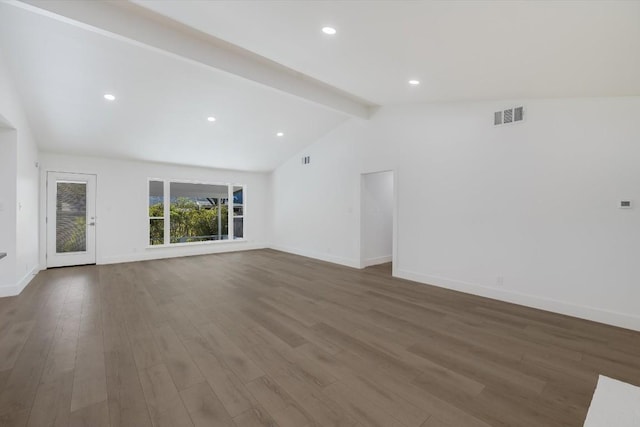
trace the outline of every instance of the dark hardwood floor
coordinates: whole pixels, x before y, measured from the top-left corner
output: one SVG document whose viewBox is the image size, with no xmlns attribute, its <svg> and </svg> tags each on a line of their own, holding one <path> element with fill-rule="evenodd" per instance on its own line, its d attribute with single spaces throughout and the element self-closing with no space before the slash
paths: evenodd
<svg viewBox="0 0 640 427">
<path fill-rule="evenodd" d="M 599 373 L 640 386 L 640 333 L 392 278 L 388 266 L 357 270 L 269 250 L 254 251 L 113 265 L 66 268 L 41 272 L 19 297 L 0 299 L 0 425 L 7 426 L 301 426 L 424 426 L 582 426 Z"/>
</svg>

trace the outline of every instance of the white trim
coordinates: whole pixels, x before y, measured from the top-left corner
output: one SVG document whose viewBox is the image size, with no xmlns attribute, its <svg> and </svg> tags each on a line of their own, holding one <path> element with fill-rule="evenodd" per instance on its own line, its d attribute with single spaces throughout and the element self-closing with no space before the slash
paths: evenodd
<svg viewBox="0 0 640 427">
<path fill-rule="evenodd" d="M 369 266 L 380 264 L 388 262 L 392 262 L 392 276 L 395 275 L 396 267 L 399 262 L 397 249 L 398 245 L 397 241 L 398 237 L 398 217 L 399 201 L 398 194 L 399 190 L 398 181 L 398 173 L 396 168 L 384 169 L 375 171 L 363 172 L 360 175 L 360 185 L 358 191 L 358 196 L 360 200 L 359 206 L 360 210 L 359 215 L 359 220 L 360 224 L 359 231 L 359 244 L 360 262 L 358 268 L 365 268 Z M 386 172 L 391 172 L 393 181 L 393 202 L 392 225 L 392 253 L 387 261 L 385 256 L 384 261 L 376 262 L 377 258 L 371 259 L 364 259 L 362 243 L 364 230 L 363 227 L 363 203 L 362 190 L 364 185 L 365 175 L 380 173 Z"/>
<path fill-rule="evenodd" d="M 227 198 L 227 232 L 228 240 L 234 241 L 234 233 L 233 226 L 234 228 L 233 213 L 233 209 L 234 205 L 233 198 L 233 186 L 229 185 L 227 188 L 228 195 Z M 221 218 L 222 216 L 221 208 L 218 212 L 218 217 Z M 218 229 L 220 234 L 222 232 Z"/>
<path fill-rule="evenodd" d="M 365 259 L 362 262 L 363 269 L 364 268 L 376 265 L 392 262 L 393 258 L 393 255 L 389 255 L 385 256 L 373 258 Z"/>
<path fill-rule="evenodd" d="M 97 216 L 98 184 L 98 178 L 96 173 L 63 172 L 46 170 L 45 219 L 46 236 L 45 257 L 47 267 L 58 267 L 91 264 L 96 263 L 98 249 L 98 232 L 99 222 Z M 85 227 L 86 237 L 86 250 L 77 252 L 61 253 L 56 252 L 56 202 L 57 198 L 56 191 L 58 182 L 75 182 L 86 184 L 86 223 Z M 90 224 L 93 218 L 93 226 Z M 51 185 L 52 181 L 55 185 Z"/>
<path fill-rule="evenodd" d="M 0 297 L 7 297 L 19 295 L 26 287 L 37 274 L 41 270 L 40 266 L 36 266 L 14 285 L 6 285 L 0 287 Z"/>
<path fill-rule="evenodd" d="M 145 202 L 145 207 L 147 219 L 146 224 L 147 243 L 149 241 L 150 233 L 150 222 L 152 219 L 163 220 L 164 230 L 164 243 L 161 245 L 146 245 L 146 249 L 182 246 L 190 246 L 200 244 L 220 243 L 222 240 L 213 241 L 173 243 L 170 242 L 170 227 L 171 183 L 218 186 L 227 186 L 227 206 L 228 210 L 227 225 L 228 229 L 227 233 L 228 239 L 224 240 L 233 242 L 246 241 L 243 228 L 243 239 L 234 239 L 234 220 L 233 209 L 234 205 L 233 201 L 234 187 L 241 187 L 243 194 L 243 215 L 245 206 L 247 184 L 243 184 L 228 182 L 212 182 L 193 180 L 162 178 L 147 177 L 147 196 Z M 150 187 L 150 182 L 159 182 L 163 183 L 163 217 L 153 217 L 149 216 L 149 209 Z M 220 197 L 217 197 L 218 201 L 218 229 L 220 234 L 221 220 Z"/>
<path fill-rule="evenodd" d="M 640 331 L 640 317 L 632 314 L 617 312 L 550 299 L 512 291 L 492 288 L 473 283 L 460 281 L 435 275 L 424 274 L 398 269 L 394 276 L 400 278 L 420 283 L 427 284 L 489 298 L 570 316 L 620 327 Z"/>
<path fill-rule="evenodd" d="M 236 243 L 247 242 L 247 239 L 241 238 L 237 239 L 232 239 L 234 240 L 226 239 L 218 240 L 200 241 L 190 242 L 174 243 L 159 245 L 148 245 L 144 248 L 152 250 L 162 248 L 167 248 L 184 247 L 204 245 L 210 245 L 225 244 Z"/>
<path fill-rule="evenodd" d="M 395 276 L 397 274 L 399 263 L 398 247 L 399 225 L 399 208 L 400 204 L 399 195 L 399 173 L 397 169 L 393 169 L 393 189 L 394 195 L 393 218 L 393 235 L 392 258 L 392 276 Z"/>
<path fill-rule="evenodd" d="M 170 210 L 171 196 L 170 191 L 171 181 L 167 180 L 163 180 L 163 216 L 164 214 L 163 223 L 163 245 L 170 245 Z M 150 220 L 147 220 L 148 230 L 146 237 L 147 242 L 150 242 Z M 149 195 L 145 201 L 147 214 L 148 216 L 149 210 Z M 149 181 L 148 191 L 149 190 L 151 181 Z"/>
<path fill-rule="evenodd" d="M 0 286 L 0 298 L 7 297 L 15 296 L 21 293 L 17 291 L 17 286 L 15 285 L 3 285 L 5 286 Z"/>
<path fill-rule="evenodd" d="M 237 247 L 227 245 L 217 246 L 196 245 L 190 252 L 186 247 L 193 246 L 192 244 L 182 245 L 183 250 L 176 251 L 175 245 L 158 247 L 157 250 L 140 252 L 136 253 L 101 257 L 96 264 L 100 265 L 121 263 L 153 260 L 191 256 L 208 255 L 223 253 L 236 252 L 268 248 L 268 245 L 259 243 L 249 243 L 245 241 L 236 241 L 234 242 L 230 241 L 229 243 L 240 243 Z M 159 249 L 165 249 L 165 253 Z"/>
<path fill-rule="evenodd" d="M 311 251 L 295 248 L 285 246 L 275 245 L 271 245 L 270 248 L 279 251 L 293 254 L 315 259 L 328 262 L 342 265 L 353 268 L 360 269 L 360 260 L 355 260 L 336 256 L 328 255 Z"/>
</svg>

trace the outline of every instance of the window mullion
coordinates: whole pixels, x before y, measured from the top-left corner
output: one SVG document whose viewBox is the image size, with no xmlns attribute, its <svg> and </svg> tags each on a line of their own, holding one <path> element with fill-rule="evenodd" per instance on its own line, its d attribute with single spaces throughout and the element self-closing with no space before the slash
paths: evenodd
<svg viewBox="0 0 640 427">
<path fill-rule="evenodd" d="M 167 179 L 163 181 L 164 189 L 164 196 L 165 194 L 164 201 L 164 244 L 166 245 L 170 244 L 170 196 L 171 198 L 170 191 L 170 183 Z"/>
<path fill-rule="evenodd" d="M 234 240 L 234 230 L 233 197 L 234 197 L 233 192 L 233 186 L 231 183 L 228 187 L 228 216 L 227 220 L 228 236 L 228 240 Z"/>
</svg>

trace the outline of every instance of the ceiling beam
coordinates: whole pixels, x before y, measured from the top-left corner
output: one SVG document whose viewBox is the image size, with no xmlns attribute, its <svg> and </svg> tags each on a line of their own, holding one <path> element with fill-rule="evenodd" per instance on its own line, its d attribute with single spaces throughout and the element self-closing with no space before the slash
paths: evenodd
<svg viewBox="0 0 640 427">
<path fill-rule="evenodd" d="M 181 59 L 223 71 L 314 103 L 349 116 L 366 119 L 377 106 L 259 55 L 127 1 L 13 0 L 10 4 L 98 33 Z"/>
</svg>

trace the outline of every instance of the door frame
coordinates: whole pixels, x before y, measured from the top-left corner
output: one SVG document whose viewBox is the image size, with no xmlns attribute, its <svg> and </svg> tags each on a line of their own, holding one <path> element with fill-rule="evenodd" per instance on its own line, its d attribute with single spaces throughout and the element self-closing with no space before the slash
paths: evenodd
<svg viewBox="0 0 640 427">
<path fill-rule="evenodd" d="M 368 175 L 389 172 L 392 174 L 393 182 L 393 196 L 392 203 L 393 203 L 392 216 L 392 276 L 397 276 L 398 260 L 397 246 L 398 226 L 398 174 L 396 169 L 381 169 L 379 170 L 375 170 L 363 172 L 360 175 L 360 186 L 359 190 L 360 202 L 360 216 L 359 221 L 360 225 L 359 248 L 360 268 L 365 268 L 365 263 L 363 245 L 364 231 L 364 224 L 363 217 L 365 213 L 364 210 L 364 202 L 363 191 L 365 183 L 365 177 Z"/>
<path fill-rule="evenodd" d="M 45 236 L 45 266 L 48 268 L 81 265 L 96 264 L 97 260 L 97 217 L 96 213 L 97 197 L 97 174 L 93 173 L 67 172 L 47 170 L 44 174 L 45 182 L 45 210 L 44 214 Z M 62 254 L 50 253 L 55 240 L 52 243 L 52 235 L 55 231 L 55 210 L 50 211 L 51 191 L 55 191 L 50 185 L 60 178 L 87 182 L 87 230 L 88 232 L 90 226 L 94 229 L 92 233 L 87 232 L 87 249 L 84 253 L 85 257 L 78 257 L 82 253 L 75 252 L 67 254 Z M 65 258 L 77 257 L 75 261 L 65 263 L 56 262 L 59 256 Z M 49 219 L 51 211 L 54 213 L 53 217 Z M 89 200 L 91 197 L 93 200 L 93 206 Z M 93 212 L 93 220 L 89 219 Z M 93 221 L 94 225 L 90 225 L 89 221 Z"/>
</svg>

